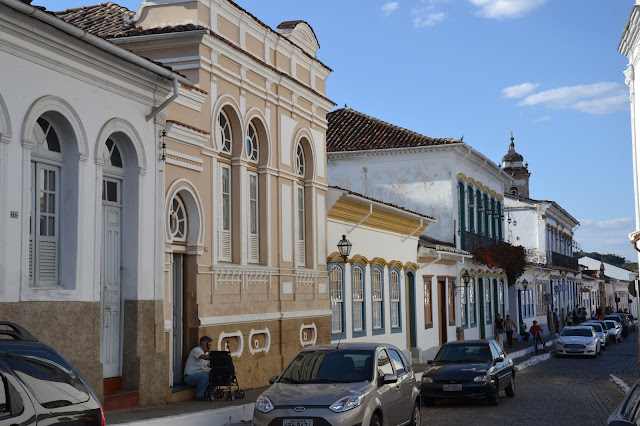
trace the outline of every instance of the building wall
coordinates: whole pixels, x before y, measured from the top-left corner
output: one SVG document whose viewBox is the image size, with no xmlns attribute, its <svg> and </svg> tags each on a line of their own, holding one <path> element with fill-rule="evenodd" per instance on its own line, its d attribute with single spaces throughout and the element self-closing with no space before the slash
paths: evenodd
<svg viewBox="0 0 640 426">
<path fill-rule="evenodd" d="M 57 349 L 74 364 L 97 394 L 102 397 L 103 366 L 102 362 L 103 290 L 101 271 L 104 264 L 102 183 L 108 172 L 103 154 L 108 137 L 115 140 L 122 158 L 121 180 L 121 238 L 119 263 L 122 267 L 120 299 L 113 301 L 121 313 L 118 317 L 132 335 L 146 336 L 131 356 L 124 350 L 120 350 L 123 363 L 141 372 L 126 378 L 131 389 L 139 389 L 142 404 L 155 401 L 154 384 L 144 377 L 164 377 L 164 365 L 148 361 L 163 353 L 162 320 L 154 315 L 144 321 L 133 321 L 137 311 L 153 311 L 163 296 L 160 259 L 157 255 L 159 236 L 155 212 L 162 193 L 158 180 L 163 167 L 158 156 L 157 122 L 144 118 L 171 91 L 171 82 L 113 56 L 4 6 L 0 6 L 0 12 L 9 26 L 0 23 L 0 59 L 7 76 L 0 84 L 0 203 L 2 213 L 0 223 L 0 309 L 2 320 L 20 323 L 39 339 Z M 54 213 L 57 236 L 57 279 L 45 285 L 29 279 L 29 237 L 31 204 L 30 187 L 33 162 L 55 165 L 59 179 L 54 198 L 58 211 Z M 45 118 L 59 137 L 61 154 L 39 148 L 32 132 L 39 118 Z M 85 66 L 87 61 L 105 66 L 90 68 Z M 64 161 L 50 160 L 57 155 Z M 120 340 L 124 330 L 119 328 Z"/>
</svg>

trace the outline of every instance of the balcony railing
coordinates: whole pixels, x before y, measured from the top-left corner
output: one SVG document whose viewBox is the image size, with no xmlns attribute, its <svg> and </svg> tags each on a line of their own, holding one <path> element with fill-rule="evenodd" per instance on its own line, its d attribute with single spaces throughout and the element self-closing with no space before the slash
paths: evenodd
<svg viewBox="0 0 640 426">
<path fill-rule="evenodd" d="M 479 247 L 484 246 L 490 246 L 495 243 L 496 240 L 492 238 L 487 236 L 465 231 L 465 242 L 462 248 L 474 254 Z"/>
<path fill-rule="evenodd" d="M 580 270 L 579 269 L 578 264 L 578 260 L 572 257 L 561 254 L 555 252 L 551 252 L 551 265 L 554 266 L 565 268 L 576 271 Z"/>
</svg>

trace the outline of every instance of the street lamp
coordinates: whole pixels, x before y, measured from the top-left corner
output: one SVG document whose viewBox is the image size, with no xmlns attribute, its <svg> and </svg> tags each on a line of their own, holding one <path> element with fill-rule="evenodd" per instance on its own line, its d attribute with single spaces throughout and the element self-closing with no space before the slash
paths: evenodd
<svg viewBox="0 0 640 426">
<path fill-rule="evenodd" d="M 342 238 L 337 245 L 340 254 L 343 258 L 344 262 L 346 263 L 352 247 L 352 243 L 348 240 L 346 239 L 346 235 L 342 235 Z"/>
</svg>

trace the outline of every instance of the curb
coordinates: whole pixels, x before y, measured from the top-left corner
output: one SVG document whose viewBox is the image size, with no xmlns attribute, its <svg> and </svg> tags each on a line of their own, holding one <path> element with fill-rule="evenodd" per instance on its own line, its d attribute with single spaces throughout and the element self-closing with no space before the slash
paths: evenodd
<svg viewBox="0 0 640 426">
<path fill-rule="evenodd" d="M 173 426 L 181 424 L 188 424 L 192 426 L 226 425 L 252 421 L 253 413 L 254 403 L 250 403 L 241 405 L 201 411 L 195 413 L 144 420 L 133 422 L 119 423 L 119 425 L 146 426 Z"/>
<path fill-rule="evenodd" d="M 630 388 L 624 381 L 612 374 L 610 374 L 610 380 L 620 387 L 619 388 L 626 394 L 626 392 L 627 394 Z"/>
</svg>

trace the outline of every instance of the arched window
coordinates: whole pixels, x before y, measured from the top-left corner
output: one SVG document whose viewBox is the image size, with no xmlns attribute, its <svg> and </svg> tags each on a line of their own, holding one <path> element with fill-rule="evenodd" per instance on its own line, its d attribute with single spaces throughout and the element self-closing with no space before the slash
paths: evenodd
<svg viewBox="0 0 640 426">
<path fill-rule="evenodd" d="M 341 267 L 335 265 L 330 268 L 330 292 L 332 317 L 331 318 L 331 334 L 342 334 L 344 331 L 343 322 L 344 303 L 343 294 L 343 271 Z"/>
<path fill-rule="evenodd" d="M 390 273 L 390 292 L 391 314 L 391 328 L 398 328 L 401 326 L 400 317 L 400 294 L 399 275 L 397 270 L 392 270 Z"/>
<path fill-rule="evenodd" d="M 109 138 L 103 147 L 103 153 L 104 165 L 112 167 L 121 168 L 123 167 L 121 154 L 119 149 L 117 145 L 113 139 Z"/>
<path fill-rule="evenodd" d="M 364 331 L 365 322 L 364 320 L 365 316 L 364 303 L 364 273 L 362 268 L 356 265 L 353 269 L 353 330 L 355 333 Z"/>
<path fill-rule="evenodd" d="M 498 215 L 497 214 L 495 199 L 492 197 L 490 201 L 490 209 L 491 231 L 491 237 L 494 239 L 498 238 L 497 237 L 497 233 L 496 224 Z"/>
<path fill-rule="evenodd" d="M 483 197 L 484 220 L 484 235 L 489 236 L 490 236 L 490 229 L 491 211 L 490 213 L 488 198 L 486 194 L 484 194 Z"/>
<path fill-rule="evenodd" d="M 32 153 L 30 180 L 30 217 L 29 240 L 29 275 L 30 283 L 34 285 L 57 285 L 59 281 L 60 249 L 60 199 L 62 192 L 60 175 L 63 162 L 60 140 L 55 129 L 47 119 L 40 117 L 34 127 L 33 132 L 33 139 L 36 145 Z"/>
<path fill-rule="evenodd" d="M 218 115 L 217 126 L 217 133 L 216 131 L 218 147 L 221 151 L 228 154 L 231 154 L 232 146 L 232 133 L 230 123 L 228 118 L 226 114 L 221 110 Z"/>
<path fill-rule="evenodd" d="M 175 196 L 172 201 L 171 207 L 168 218 L 169 224 L 170 237 L 172 241 L 186 241 L 187 231 L 187 219 L 185 207 L 183 202 L 179 196 Z"/>
<path fill-rule="evenodd" d="M 258 134 L 253 124 L 249 123 L 246 136 L 246 146 L 247 158 L 250 162 L 248 166 L 248 186 L 247 190 L 248 198 L 248 247 L 247 251 L 248 255 L 248 262 L 253 263 L 259 263 L 259 223 L 260 219 L 259 214 L 259 202 L 258 198 L 259 190 L 259 185 L 257 163 L 259 159 L 259 143 Z"/>
<path fill-rule="evenodd" d="M 258 161 L 258 138 L 256 130 L 254 126 L 250 123 L 247 130 L 246 141 L 246 151 L 247 159 L 253 161 Z"/>
<path fill-rule="evenodd" d="M 476 207 L 477 229 L 477 233 L 482 235 L 483 231 L 483 207 L 481 194 L 479 190 L 476 190 L 476 204 L 475 202 Z"/>
<path fill-rule="evenodd" d="M 461 182 L 458 183 L 459 211 L 459 227 L 458 232 L 460 236 L 461 248 L 466 250 L 466 229 L 465 224 L 466 226 L 465 215 L 465 193 L 464 184 Z"/>
<path fill-rule="evenodd" d="M 296 187 L 296 214 L 297 230 L 296 235 L 298 258 L 298 266 L 306 266 L 306 245 L 305 236 L 306 232 L 305 207 L 305 189 L 304 185 L 305 169 L 305 158 L 303 148 L 299 142 L 296 149 L 296 173 L 298 176 L 298 181 Z"/>
<path fill-rule="evenodd" d="M 382 271 L 378 266 L 372 270 L 372 297 L 373 319 L 373 329 L 374 333 L 377 331 L 384 331 L 383 294 Z"/>
<path fill-rule="evenodd" d="M 475 206 L 474 201 L 473 188 L 470 186 L 467 187 L 468 199 L 468 210 L 469 220 L 468 218 L 469 226 L 469 231 L 472 233 L 476 232 L 475 231 L 474 220 L 474 208 Z"/>
<path fill-rule="evenodd" d="M 491 284 L 491 279 L 485 279 L 484 282 L 486 284 L 484 288 L 485 308 L 485 316 L 486 324 L 489 325 L 492 323 L 493 312 L 492 311 Z"/>
<path fill-rule="evenodd" d="M 502 205 L 499 201 L 496 203 L 497 215 L 497 236 L 498 240 L 503 241 L 503 227 L 504 217 L 502 209 Z"/>
<path fill-rule="evenodd" d="M 475 283 L 477 280 L 477 278 L 474 278 L 472 284 L 471 282 L 468 288 L 469 316 L 470 327 L 475 327 L 477 322 L 476 313 Z"/>
</svg>

